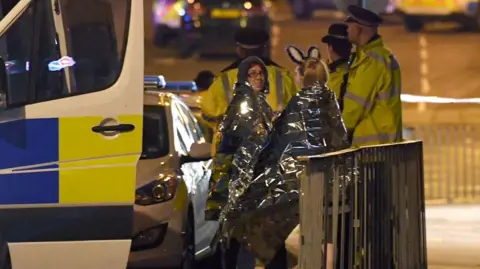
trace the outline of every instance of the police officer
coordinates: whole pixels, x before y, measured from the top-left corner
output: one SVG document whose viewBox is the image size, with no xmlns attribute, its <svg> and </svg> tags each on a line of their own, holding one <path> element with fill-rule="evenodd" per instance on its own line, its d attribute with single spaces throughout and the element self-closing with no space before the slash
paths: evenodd
<svg viewBox="0 0 480 269">
<path fill-rule="evenodd" d="M 348 6 L 349 16 L 345 21 L 348 26 L 348 38 L 356 47 L 356 51 L 350 64 L 348 78 L 346 82 L 346 92 L 344 97 L 343 118 L 353 146 L 370 145 L 402 141 L 402 113 L 400 96 L 401 92 L 401 75 L 399 65 L 394 55 L 385 46 L 382 38 L 378 33 L 378 27 L 382 21 L 381 17 L 369 10 L 356 6 Z"/>
<path fill-rule="evenodd" d="M 208 70 L 201 70 L 194 79 L 194 81 L 199 91 L 204 91 L 208 89 L 211 85 L 212 84 L 215 77 L 214 73 Z"/>
<path fill-rule="evenodd" d="M 203 94 L 201 106 L 202 114 L 203 118 L 210 123 L 211 127 L 216 129 L 233 95 L 233 87 L 236 81 L 237 75 L 237 68 L 242 60 L 250 56 L 256 56 L 262 59 L 266 65 L 268 70 L 269 90 L 267 94 L 267 101 L 274 111 L 281 111 L 287 104 L 291 97 L 295 95 L 297 91 L 293 78 L 286 69 L 281 67 L 270 59 L 262 56 L 265 50 L 266 43 L 269 39 L 269 34 L 263 30 L 252 28 L 242 28 L 235 33 L 235 40 L 237 44 L 237 51 L 238 59 L 233 63 L 221 71 L 221 72 L 207 91 Z"/>
<path fill-rule="evenodd" d="M 201 70 L 194 79 L 194 81 L 196 84 L 198 91 L 197 96 L 198 96 L 202 99 L 205 93 L 211 85 L 212 84 L 215 77 L 214 73 L 208 70 Z M 206 141 L 211 142 L 212 142 L 213 135 L 213 131 L 209 124 L 203 120 L 203 116 L 200 120 L 199 118 L 199 123 L 205 137 Z M 198 116 L 197 111 L 195 111 L 195 116 Z"/>
<path fill-rule="evenodd" d="M 343 84 L 344 78 L 348 71 L 348 61 L 351 55 L 352 45 L 348 39 L 347 31 L 348 25 L 341 23 L 333 23 L 328 30 L 328 34 L 323 37 L 321 41 L 326 44 L 329 64 L 328 65 L 330 74 L 329 75 L 329 79 L 327 84 L 330 89 L 335 92 L 338 101 L 343 100 L 343 96 L 346 92 L 341 90 Z"/>
</svg>

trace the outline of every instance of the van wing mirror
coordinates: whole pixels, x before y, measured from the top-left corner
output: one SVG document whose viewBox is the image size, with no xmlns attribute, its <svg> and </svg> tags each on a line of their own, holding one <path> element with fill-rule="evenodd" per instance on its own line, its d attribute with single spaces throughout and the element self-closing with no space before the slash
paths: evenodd
<svg viewBox="0 0 480 269">
<path fill-rule="evenodd" d="M 8 93 L 8 83 L 7 68 L 5 62 L 5 61 L 1 56 L 0 58 L 0 108 L 5 108 L 7 107 Z"/>
<path fill-rule="evenodd" d="M 207 161 L 211 159 L 211 149 L 212 145 L 209 143 L 193 143 L 191 147 L 188 155 L 181 156 L 180 162 L 183 164 L 186 163 L 205 161 Z"/>
<path fill-rule="evenodd" d="M 212 145 L 209 143 L 205 143 L 193 143 L 191 146 L 189 154 L 191 157 L 199 159 L 203 159 L 207 158 L 207 159 L 211 158 L 211 153 Z"/>
</svg>

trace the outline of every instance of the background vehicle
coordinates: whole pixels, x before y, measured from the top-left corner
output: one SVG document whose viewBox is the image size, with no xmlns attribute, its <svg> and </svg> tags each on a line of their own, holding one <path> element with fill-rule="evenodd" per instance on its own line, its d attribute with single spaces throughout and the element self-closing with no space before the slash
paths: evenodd
<svg viewBox="0 0 480 269">
<path fill-rule="evenodd" d="M 151 82 L 160 81 L 158 77 L 146 77 L 146 85 L 152 87 L 146 89 L 145 93 L 143 147 L 142 155 L 137 167 L 136 197 L 134 219 L 134 228 L 131 252 L 128 266 L 146 268 L 171 267 L 192 268 L 196 254 L 198 259 L 214 254 L 209 252 L 209 245 L 218 228 L 218 222 L 205 221 L 204 215 L 205 204 L 208 194 L 208 186 L 211 173 L 211 162 L 210 157 L 211 145 L 206 143 L 201 130 L 195 118 L 188 107 L 175 95 L 169 92 L 172 83 L 161 89 L 154 89 L 159 85 Z M 216 269 L 211 264 L 209 268 Z"/>
<path fill-rule="evenodd" d="M 458 22 L 466 28 L 472 30 L 479 30 L 480 26 L 480 8 L 477 0 L 463 0 L 459 1 L 443 0 L 432 1 L 424 0 L 412 1 L 414 0 L 399 0 L 398 9 L 402 14 L 405 29 L 410 32 L 417 32 L 423 29 L 425 23 L 435 21 L 451 21 Z"/>
<path fill-rule="evenodd" d="M 13 268 L 125 269 L 130 251 L 135 188 L 136 164 L 141 154 L 143 101 L 143 61 L 144 57 L 143 0 L 1 0 L 0 5 L 0 57 L 0 151 L 2 155 L 0 159 L 0 241 L 8 243 Z"/>
<path fill-rule="evenodd" d="M 179 35 L 179 47 L 180 55 L 185 57 L 190 55 L 197 48 L 201 54 L 207 53 L 224 54 L 235 54 L 234 32 L 240 28 L 251 27 L 264 29 L 270 33 L 271 29 L 271 21 L 268 15 L 268 7 L 263 0 L 188 0 L 185 4 L 185 12 L 182 18 L 182 26 Z M 270 49 L 267 49 L 266 56 L 270 56 Z"/>
<path fill-rule="evenodd" d="M 153 12 L 154 36 L 154 41 L 156 46 L 162 47 L 167 45 L 171 41 L 177 37 L 182 25 L 182 16 L 185 12 L 184 8 L 185 0 L 153 0 Z"/>
<path fill-rule="evenodd" d="M 339 9 L 343 11 L 347 9 L 348 5 L 362 3 L 357 0 L 295 0 L 289 0 L 291 4 L 293 13 L 297 19 L 301 19 L 306 20 L 311 19 L 313 15 L 316 10 L 334 10 Z M 395 10 L 395 0 L 390 0 L 384 11 L 379 13 L 386 14 L 392 14 Z M 373 2 L 376 1 L 370 1 L 366 1 L 368 7 Z"/>
</svg>

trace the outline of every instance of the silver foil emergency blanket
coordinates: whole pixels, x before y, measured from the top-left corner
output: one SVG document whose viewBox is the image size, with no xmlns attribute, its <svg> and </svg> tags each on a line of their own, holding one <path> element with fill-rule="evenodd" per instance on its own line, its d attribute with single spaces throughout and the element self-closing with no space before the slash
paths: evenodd
<svg viewBox="0 0 480 269">
<path fill-rule="evenodd" d="M 225 115 L 220 125 L 217 133 L 218 143 L 214 161 L 212 177 L 210 181 L 210 191 L 207 203 L 206 216 L 207 220 L 218 220 L 220 212 L 229 212 L 231 208 L 223 208 L 227 205 L 230 206 L 236 204 L 236 198 L 247 189 L 254 175 L 254 168 L 260 153 L 266 143 L 269 134 L 272 128 L 272 122 L 273 112 L 267 102 L 264 92 L 268 92 L 268 72 L 262 60 L 256 57 L 249 57 L 240 63 L 232 101 L 230 102 Z M 248 83 L 248 70 L 255 65 L 261 66 L 265 85 L 263 91 L 256 93 Z"/>
<path fill-rule="evenodd" d="M 223 236 L 236 238 L 263 262 L 268 263 L 293 229 L 299 222 L 299 178 L 304 169 L 303 165 L 295 157 L 316 155 L 343 149 L 349 147 L 347 132 L 342 119 L 340 110 L 334 93 L 325 86 L 318 83 L 310 87 L 305 88 L 291 99 L 284 111 L 274 122 L 266 144 L 259 155 L 243 155 L 237 159 L 242 161 L 234 165 L 239 172 L 253 174 L 232 177 L 228 203 L 223 209 L 220 220 L 223 228 Z M 258 152 L 259 146 L 248 152 Z M 251 161 L 256 162 L 253 170 Z M 247 156 L 252 159 L 246 160 Z"/>
</svg>

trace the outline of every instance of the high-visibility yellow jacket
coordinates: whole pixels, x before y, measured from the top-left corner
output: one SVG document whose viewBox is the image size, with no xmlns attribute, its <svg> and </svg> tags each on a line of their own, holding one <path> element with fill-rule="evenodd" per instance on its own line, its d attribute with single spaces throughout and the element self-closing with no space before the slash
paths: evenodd
<svg viewBox="0 0 480 269">
<path fill-rule="evenodd" d="M 344 81 L 344 77 L 348 72 L 348 59 L 340 59 L 333 62 L 328 65 L 329 69 L 329 78 L 327 84 L 328 88 L 330 89 L 336 94 L 337 100 L 339 100 L 341 96 L 341 89 Z"/>
<path fill-rule="evenodd" d="M 203 119 L 208 122 L 213 129 L 215 134 L 217 127 L 223 116 L 233 95 L 233 90 L 237 77 L 238 69 L 234 68 L 221 73 L 214 81 L 210 87 L 202 96 L 201 107 Z M 294 96 L 298 91 L 293 78 L 289 72 L 285 69 L 274 65 L 267 66 L 269 83 L 269 92 L 266 94 L 268 103 L 274 111 L 281 111 L 288 103 L 292 96 Z M 212 144 L 215 147 L 217 137 L 214 135 Z M 215 148 L 213 148 L 211 153 L 215 153 Z"/>
<path fill-rule="evenodd" d="M 357 48 L 356 54 L 350 67 L 344 100 L 343 117 L 345 125 L 348 131 L 353 134 L 352 145 L 357 146 L 370 145 L 397 142 L 402 140 L 402 108 L 400 95 L 401 93 L 401 74 L 398 62 L 395 57 L 385 46 L 382 39 L 379 36 L 364 46 Z"/>
</svg>

